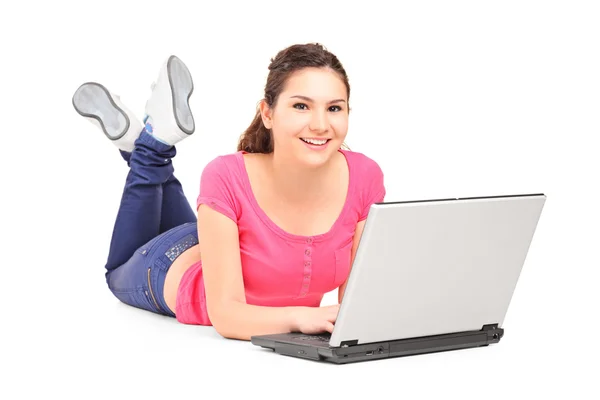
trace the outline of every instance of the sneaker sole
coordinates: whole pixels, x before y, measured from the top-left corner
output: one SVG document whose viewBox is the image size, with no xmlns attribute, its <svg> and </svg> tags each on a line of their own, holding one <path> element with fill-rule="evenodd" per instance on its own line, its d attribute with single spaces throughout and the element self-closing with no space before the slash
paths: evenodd
<svg viewBox="0 0 600 400">
<path fill-rule="evenodd" d="M 123 137 L 127 132 L 130 125 L 130 121 L 126 113 L 116 105 L 108 91 L 103 85 L 93 82 L 88 82 L 80 86 L 75 93 L 72 100 L 73 105 L 76 111 L 82 116 L 96 119 L 100 124 L 105 135 L 111 140 L 117 140 Z"/>
<path fill-rule="evenodd" d="M 167 68 L 169 81 L 172 91 L 172 97 L 175 120 L 179 128 L 184 132 L 190 136 L 195 130 L 195 124 L 189 104 L 189 99 L 193 91 L 193 83 L 191 75 L 185 64 L 177 56 L 171 56 L 168 61 Z"/>
</svg>

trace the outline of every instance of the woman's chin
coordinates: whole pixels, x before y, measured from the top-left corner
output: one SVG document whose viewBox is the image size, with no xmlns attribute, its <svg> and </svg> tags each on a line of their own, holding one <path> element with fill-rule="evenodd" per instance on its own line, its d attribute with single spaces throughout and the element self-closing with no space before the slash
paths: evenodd
<svg viewBox="0 0 600 400">
<path fill-rule="evenodd" d="M 313 168 L 320 167 L 328 163 L 335 155 L 335 151 L 332 146 L 324 151 L 317 151 L 319 152 L 305 150 L 300 152 L 297 157 L 301 164 Z"/>
</svg>

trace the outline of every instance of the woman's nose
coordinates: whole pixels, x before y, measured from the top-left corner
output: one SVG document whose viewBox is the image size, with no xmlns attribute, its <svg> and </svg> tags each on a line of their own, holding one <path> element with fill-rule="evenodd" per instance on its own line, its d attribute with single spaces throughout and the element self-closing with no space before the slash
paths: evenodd
<svg viewBox="0 0 600 400">
<path fill-rule="evenodd" d="M 314 131 L 323 131 L 327 129 L 328 122 L 326 113 L 324 112 L 315 111 L 313 114 L 309 128 Z"/>
</svg>

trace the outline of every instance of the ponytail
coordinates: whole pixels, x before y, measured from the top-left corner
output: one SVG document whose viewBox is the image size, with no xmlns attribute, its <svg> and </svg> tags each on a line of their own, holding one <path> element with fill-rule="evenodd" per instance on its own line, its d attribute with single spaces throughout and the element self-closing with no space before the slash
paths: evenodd
<svg viewBox="0 0 600 400">
<path fill-rule="evenodd" d="M 258 109 L 254 118 L 251 124 L 241 136 L 237 147 L 237 151 L 244 151 L 250 153 L 263 153 L 268 154 L 273 152 L 273 143 L 270 130 L 265 127 L 262 121 L 260 109 Z"/>
</svg>

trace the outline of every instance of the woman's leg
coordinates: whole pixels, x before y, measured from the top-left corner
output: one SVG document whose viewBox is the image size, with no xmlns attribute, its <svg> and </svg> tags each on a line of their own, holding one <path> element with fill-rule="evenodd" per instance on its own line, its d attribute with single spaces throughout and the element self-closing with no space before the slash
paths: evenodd
<svg viewBox="0 0 600 400">
<path fill-rule="evenodd" d="M 180 184 L 173 175 L 174 169 L 171 159 L 176 155 L 175 144 L 193 134 L 195 129 L 194 121 L 189 104 L 189 99 L 193 90 L 193 84 L 190 72 L 182 61 L 175 56 L 170 56 L 161 67 L 157 80 L 154 84 L 152 93 L 145 106 L 144 128 L 134 144 L 134 148 L 129 157 L 121 150 L 130 167 L 112 237 L 106 268 L 109 272 L 127 261 L 138 247 L 167 230 L 183 223 L 195 221 L 195 216 L 185 198 Z"/>
<path fill-rule="evenodd" d="M 180 185 L 173 174 L 172 158 L 176 155 L 175 147 L 161 142 L 144 130 L 136 141 L 133 153 L 120 151 L 130 168 L 113 232 L 107 264 L 106 280 L 110 289 L 119 300 L 126 304 L 156 313 L 174 317 L 175 312 L 169 308 L 164 299 L 164 285 L 167 273 L 173 261 L 184 251 L 198 243 L 195 215 L 192 221 L 184 221 L 186 210 L 191 213 L 191 209 L 181 190 L 172 190 Z M 171 224 L 168 229 L 164 229 L 161 221 Z"/>
<path fill-rule="evenodd" d="M 184 194 L 182 186 L 176 177 L 173 174 L 170 179 L 163 185 L 163 199 L 161 215 L 160 233 L 165 232 L 177 226 L 187 223 L 197 223 L 197 217 Z"/>
<path fill-rule="evenodd" d="M 164 144 L 143 130 L 135 143 L 135 148 L 131 154 L 129 161 L 130 170 L 127 176 L 123 194 L 114 227 L 110 245 L 109 254 L 105 267 L 109 271 L 113 270 L 126 262 L 138 248 L 160 234 L 160 228 L 163 197 L 163 190 L 162 185 L 167 182 L 173 173 L 173 165 L 171 161 L 176 152 L 175 147 Z"/>
<path fill-rule="evenodd" d="M 196 220 L 184 195 L 178 180 L 174 177 L 172 159 L 176 154 L 175 147 L 161 142 L 144 130 L 136 141 L 134 152 L 120 151 L 130 168 L 113 232 L 107 264 L 106 280 L 111 291 L 123 303 L 159 314 L 175 317 L 174 311 L 169 308 L 164 299 L 164 285 L 167 273 L 173 261 L 184 251 L 198 243 Z"/>
<path fill-rule="evenodd" d="M 177 226 L 191 222 L 196 222 L 197 218 L 184 193 L 180 181 L 172 174 L 162 186 L 162 203 L 159 233 L 163 233 Z M 121 155 L 130 166 L 131 153 L 121 151 Z"/>
<path fill-rule="evenodd" d="M 196 222 L 197 218 L 185 195 L 181 183 L 172 173 L 162 186 L 162 205 L 161 207 L 159 233 L 163 233 L 177 226 L 191 222 Z M 130 167 L 131 153 L 127 152 L 121 151 L 121 155 Z M 177 153 L 175 151 L 173 156 Z"/>
</svg>

